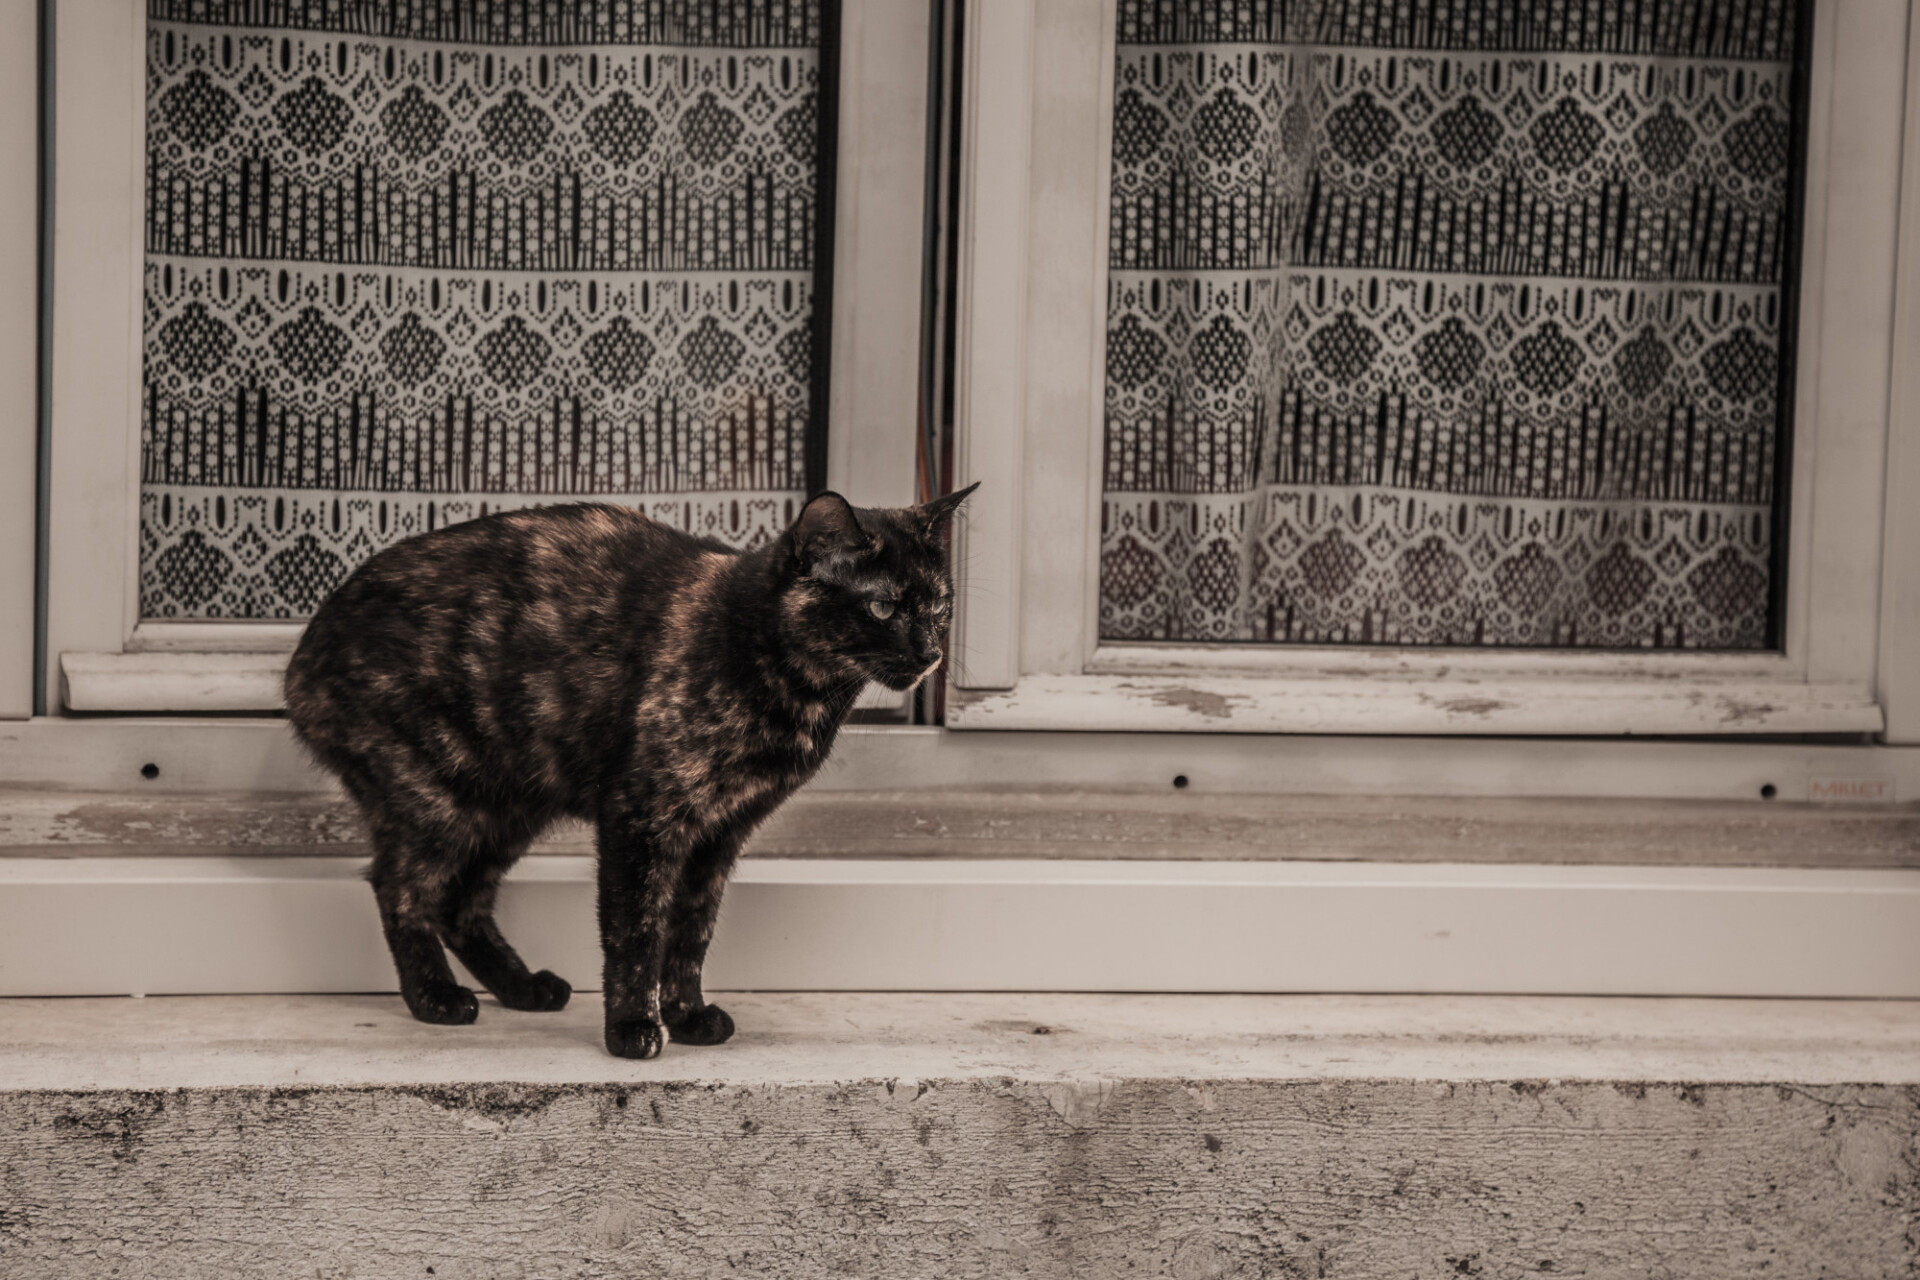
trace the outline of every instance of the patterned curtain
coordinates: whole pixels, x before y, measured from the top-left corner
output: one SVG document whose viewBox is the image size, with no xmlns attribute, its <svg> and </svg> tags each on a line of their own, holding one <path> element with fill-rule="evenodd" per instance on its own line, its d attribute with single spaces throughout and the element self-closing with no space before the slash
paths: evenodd
<svg viewBox="0 0 1920 1280">
<path fill-rule="evenodd" d="M 685 529 L 746 546 L 778 533 L 803 495 L 811 399 L 821 0 L 149 0 L 141 612 L 151 618 L 304 618 L 355 563 L 393 540 L 494 509 L 578 499 L 625 503 Z"/>
<path fill-rule="evenodd" d="M 1114 131 L 1100 619 L 1103 638 L 1292 643 L 1753 649 L 1767 644 L 1785 373 L 1780 354 L 1794 231 L 1789 212 L 1795 0 L 1120 0 Z"/>
</svg>

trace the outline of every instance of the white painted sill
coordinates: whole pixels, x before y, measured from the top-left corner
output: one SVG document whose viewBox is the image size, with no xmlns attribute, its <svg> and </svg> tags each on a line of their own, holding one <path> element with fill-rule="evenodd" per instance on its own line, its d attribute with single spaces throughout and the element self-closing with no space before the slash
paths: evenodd
<svg viewBox="0 0 1920 1280">
<path fill-rule="evenodd" d="M 1753 806 L 1815 802 L 1876 805 L 1920 805 L 1920 747 L 1717 738 L 1687 740 L 1175 733 L 951 732 L 935 727 L 849 725 L 829 761 L 803 794 L 961 789 L 1079 791 L 1189 797 L 1189 804 L 1208 805 L 1215 794 L 1279 797 L 1452 797 L 1464 803 L 1497 798 L 1724 801 Z M 261 716 L 100 715 L 0 721 L 0 788 L 76 792 L 337 794 L 337 788 L 298 747 L 283 720 Z"/>
<path fill-rule="evenodd" d="M 946 726 L 963 730 L 1044 730 L 1318 734 L 1560 736 L 1878 733 L 1885 727 L 1884 714 L 1868 688 L 1850 684 L 1812 684 L 1778 675 L 1677 672 L 1662 677 L 1572 673 L 1375 671 L 1357 662 L 1336 673 L 1244 674 L 1214 670 L 1117 672 L 1076 675 L 1024 674 L 1007 690 L 949 689 Z"/>
<path fill-rule="evenodd" d="M 1920 998 L 1920 871 L 1784 869 L 1059 861 L 792 860 L 747 858 L 730 887 L 708 970 L 712 989 L 1162 992 L 1325 992 L 1850 997 Z M 259 857 L 0 859 L 0 995 L 57 995 L 392 991 L 395 979 L 358 858 Z M 600 969 L 591 858 L 550 856 L 524 860 L 503 887 L 502 929 L 525 957 L 591 991 Z"/>
<path fill-rule="evenodd" d="M 1250 671 L 1234 664 L 1254 662 L 1244 652 L 1107 648 L 1095 655 L 1105 670 L 1085 675 L 1024 675 L 1011 690 L 949 690 L 947 725 L 963 730 L 1059 730 L 1402 735 L 1711 735 L 1880 732 L 1886 721 L 1870 690 L 1850 684 L 1805 684 L 1782 659 L 1761 655 L 1654 656 L 1557 654 L 1443 655 L 1386 650 L 1344 654 L 1338 667 L 1317 649 L 1294 656 L 1295 667 L 1275 670 L 1271 660 Z M 76 712 L 258 713 L 282 708 L 281 680 L 299 625 L 147 624 L 135 630 L 127 653 L 62 653 L 65 705 Z M 900 696 L 870 685 L 859 705 L 863 708 L 898 708 Z"/>
<path fill-rule="evenodd" d="M 231 652 L 182 653 L 178 652 L 62 653 L 61 658 L 65 706 L 73 711 L 258 713 L 283 709 L 282 677 L 290 654 L 282 653 Z"/>
<path fill-rule="evenodd" d="M 1300 777 L 1286 759 L 1339 740 L 1262 739 L 1161 735 L 948 735 L 928 730 L 850 732 L 848 768 L 798 796 L 757 836 L 729 894 L 714 958 L 715 985 L 768 989 L 1522 993 L 1647 995 L 1920 996 L 1920 848 L 1912 809 L 1602 801 L 1237 795 L 1179 786 L 1132 794 L 1020 791 L 1056 768 L 1135 788 L 1180 767 L 1208 786 Z M 393 984 L 370 893 L 358 873 L 368 854 L 356 822 L 337 795 L 267 794 L 292 776 L 268 771 L 282 724 L 154 721 L 139 728 L 191 763 L 230 753 L 251 763 L 252 784 L 224 795 L 54 790 L 0 792 L 0 995 L 384 991 Z M 503 910 L 507 932 L 526 955 L 589 987 L 598 965 L 590 836 L 577 826 L 554 831 L 510 877 Z M 1758 767 L 1843 768 L 1862 752 L 1685 744 L 1693 770 L 1675 770 L 1675 747 L 1641 743 L 1650 767 L 1700 784 L 1719 765 L 1699 754 L 1776 756 Z M 102 721 L 77 721 L 23 734 L 42 760 L 72 755 L 99 764 Z M 1496 742 L 1431 743 L 1470 774 L 1494 773 L 1471 759 Z M 849 791 L 888 770 L 920 791 Z M 979 790 L 924 790 L 973 770 Z M 143 752 L 121 761 L 134 778 Z M 1548 742 L 1534 754 L 1580 749 Z"/>
<path fill-rule="evenodd" d="M 283 709 L 283 670 L 305 627 L 297 623 L 212 623 L 143 623 L 135 628 L 124 652 L 64 652 L 60 660 L 65 707 L 71 711 L 151 714 L 173 712 L 258 714 Z M 870 684 L 856 704 L 857 709 L 900 711 L 906 696 Z"/>
</svg>

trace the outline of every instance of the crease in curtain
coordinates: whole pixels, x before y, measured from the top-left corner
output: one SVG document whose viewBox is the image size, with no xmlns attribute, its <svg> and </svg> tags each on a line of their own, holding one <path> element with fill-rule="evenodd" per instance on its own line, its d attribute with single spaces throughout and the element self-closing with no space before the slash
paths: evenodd
<svg viewBox="0 0 1920 1280">
<path fill-rule="evenodd" d="M 746 546 L 778 534 L 804 495 L 812 341 L 820 0 L 393 0 L 148 0 L 145 315 L 139 606 L 145 618 L 303 619 L 354 565 L 397 538 L 502 508 L 576 500 L 622 502 L 689 531 Z"/>
<path fill-rule="evenodd" d="M 1306 0 L 1120 0 L 1113 140 L 1100 623 L 1104 640 L 1755 650 L 1768 642 L 1780 412 L 1783 276 L 1789 253 L 1790 76 L 1797 17 L 1793 0 Z"/>
</svg>

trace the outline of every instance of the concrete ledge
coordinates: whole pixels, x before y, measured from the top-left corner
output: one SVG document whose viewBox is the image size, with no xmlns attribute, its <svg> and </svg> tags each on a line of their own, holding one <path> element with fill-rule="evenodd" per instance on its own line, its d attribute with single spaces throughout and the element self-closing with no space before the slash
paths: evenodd
<svg viewBox="0 0 1920 1280">
<path fill-rule="evenodd" d="M 443 1030 L 410 1022 L 392 997 L 0 1001 L 0 1274 L 38 1277 L 305 1274 L 360 1276 L 1078 1276 L 1910 1276 L 1920 1264 L 1920 1004 L 1441 998 L 740 995 L 724 998 L 742 1028 L 732 1044 L 630 1064 L 603 1055 L 591 997 L 560 1015 L 508 1014 L 488 1002 L 476 1027 Z"/>
<path fill-rule="evenodd" d="M 580 994 L 559 1014 L 516 1013 L 483 996 L 481 1020 L 464 1028 L 435 1028 L 412 1020 L 396 995 L 0 999 L 0 1091 L 386 1085 L 494 1080 L 543 1085 L 657 1082 L 822 1084 L 855 1079 L 1395 1079 L 1461 1081 L 1547 1080 L 1920 1085 L 1920 1000 L 1745 1000 L 1491 996 L 1324 996 L 740 992 L 717 997 L 736 1017 L 739 1034 L 721 1048 L 669 1046 L 663 1058 L 645 1063 L 616 1060 L 603 1052 L 599 997 Z"/>
</svg>

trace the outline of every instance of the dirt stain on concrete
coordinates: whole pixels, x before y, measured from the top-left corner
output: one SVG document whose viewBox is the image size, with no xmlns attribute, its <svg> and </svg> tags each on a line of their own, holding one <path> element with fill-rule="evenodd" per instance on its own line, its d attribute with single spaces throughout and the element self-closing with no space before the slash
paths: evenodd
<svg viewBox="0 0 1920 1280">
<path fill-rule="evenodd" d="M 80 1098 L 53 1119 L 53 1131 L 81 1141 L 101 1144 L 115 1161 L 135 1161 L 146 1131 L 166 1110 L 166 1095 L 155 1091 Z"/>
<path fill-rule="evenodd" d="M 517 1119 L 542 1112 L 562 1097 L 584 1092 L 580 1087 L 546 1087 L 490 1083 L 414 1087 L 397 1090 L 450 1112 L 497 1122 Z"/>
</svg>

